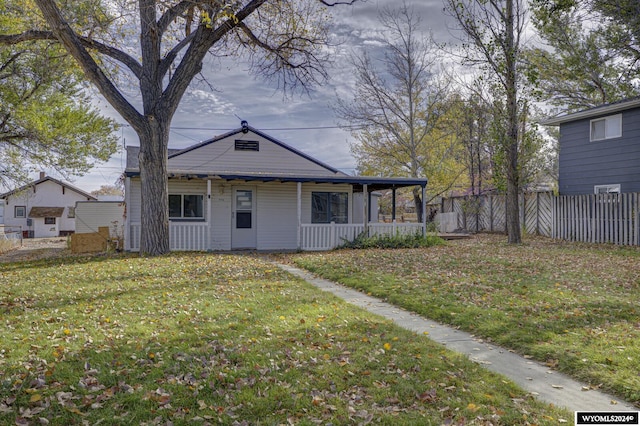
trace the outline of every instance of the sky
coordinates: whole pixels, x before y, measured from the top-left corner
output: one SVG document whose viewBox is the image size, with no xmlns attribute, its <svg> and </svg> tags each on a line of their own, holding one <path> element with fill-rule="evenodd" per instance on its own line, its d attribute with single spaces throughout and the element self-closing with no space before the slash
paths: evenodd
<svg viewBox="0 0 640 426">
<path fill-rule="evenodd" d="M 329 70 L 330 80 L 307 95 L 297 94 L 285 99 L 281 91 L 249 73 L 245 64 L 231 60 L 206 64 L 203 73 L 214 88 L 195 80 L 183 98 L 172 121 L 169 148 L 184 148 L 240 127 L 241 120 L 246 120 L 251 126 L 348 174 L 356 174 L 356 164 L 349 148 L 353 139 L 350 132 L 337 128 L 338 121 L 331 106 L 335 104 L 337 95 L 351 99 L 354 85 L 353 73 L 346 60 L 350 51 L 365 48 L 375 48 L 380 26 L 377 19 L 379 9 L 385 7 L 399 7 L 399 0 L 365 0 L 350 6 L 338 6 L 334 8 L 333 28 L 337 39 L 342 41 L 335 54 L 335 64 Z M 124 146 L 138 146 L 139 142 L 135 133 L 102 98 L 96 95 L 95 104 L 101 112 L 124 125 L 118 132 L 120 150 L 107 163 L 99 164 L 82 177 L 75 177 L 69 182 L 88 193 L 105 185 L 113 185 L 123 172 L 126 162 Z M 442 0 L 406 0 L 421 19 L 424 32 L 432 32 L 436 42 L 452 41 L 450 18 L 444 13 Z M 59 178 L 54 172 L 48 171 L 51 176 Z"/>
</svg>

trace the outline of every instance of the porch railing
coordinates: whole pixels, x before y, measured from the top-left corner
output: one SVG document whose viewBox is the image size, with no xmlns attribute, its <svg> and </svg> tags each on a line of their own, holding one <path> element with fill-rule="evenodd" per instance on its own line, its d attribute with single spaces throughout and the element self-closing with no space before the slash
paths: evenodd
<svg viewBox="0 0 640 426">
<path fill-rule="evenodd" d="M 301 250 L 308 251 L 315 251 L 330 250 L 348 241 L 355 239 L 358 235 L 364 231 L 364 224 L 301 224 Z M 421 232 L 423 228 L 422 224 L 416 223 L 370 223 L 368 226 L 370 236 L 393 235 L 406 235 Z"/>
<path fill-rule="evenodd" d="M 203 251 L 208 249 L 208 230 L 209 228 L 207 223 L 178 223 L 172 222 L 169 227 L 169 234 L 170 250 L 175 251 Z M 140 251 L 140 237 L 141 223 L 133 223 L 130 226 L 129 240 L 130 238 L 129 251 Z"/>
<path fill-rule="evenodd" d="M 301 224 L 301 250 L 310 251 L 316 251 L 329 250 L 355 238 L 364 231 L 364 224 Z M 207 223 L 178 223 L 172 222 L 170 226 L 170 250 L 175 251 L 201 251 L 208 250 L 208 236 L 209 228 Z M 369 223 L 369 236 L 386 235 L 404 235 L 417 233 L 422 231 L 422 224 L 414 223 Z M 140 251 L 140 223 L 130 224 L 128 250 L 133 251 Z"/>
</svg>

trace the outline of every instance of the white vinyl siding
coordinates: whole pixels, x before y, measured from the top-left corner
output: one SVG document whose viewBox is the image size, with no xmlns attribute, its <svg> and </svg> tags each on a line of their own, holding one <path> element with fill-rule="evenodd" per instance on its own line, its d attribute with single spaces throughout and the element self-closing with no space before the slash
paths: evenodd
<svg viewBox="0 0 640 426">
<path fill-rule="evenodd" d="M 122 236 L 125 213 L 125 206 L 124 202 L 103 201 L 85 201 L 76 203 L 75 209 L 76 217 L 76 225 L 75 232 L 79 234 L 82 233 L 93 233 L 98 232 L 99 227 L 109 227 L 111 236 Z"/>
<path fill-rule="evenodd" d="M 263 250 L 277 250 L 282 249 L 293 250 L 297 248 L 297 183 L 263 183 L 257 186 L 258 201 L 257 210 L 257 248 Z"/>
<path fill-rule="evenodd" d="M 232 203 L 232 185 L 227 182 L 212 182 L 211 189 L 211 250 L 231 250 L 231 219 L 232 211 L 231 207 Z"/>
<path fill-rule="evenodd" d="M 256 210 L 257 250 L 293 250 L 298 248 L 297 233 L 297 186 L 296 182 L 281 183 L 277 182 L 259 183 L 254 182 L 249 185 L 255 188 Z M 211 250 L 230 250 L 232 239 L 232 209 L 234 188 L 244 187 L 241 182 L 212 180 L 211 187 L 211 217 L 209 241 Z M 312 192 L 347 193 L 348 220 L 351 224 L 353 205 L 351 184 L 325 184 L 303 183 L 302 188 L 302 223 L 311 224 Z M 206 194 L 207 185 L 205 179 L 177 180 L 169 179 L 169 192 L 200 194 Z M 129 186 L 130 202 L 127 208 L 130 223 L 140 223 L 140 178 L 133 178 Z M 208 204 L 206 195 L 204 196 L 205 221 L 208 216 L 206 210 Z"/>
<path fill-rule="evenodd" d="M 614 138 L 618 138 L 622 136 L 622 114 L 617 114 L 612 116 L 591 120 L 590 123 L 590 141 L 596 141 Z"/>
</svg>

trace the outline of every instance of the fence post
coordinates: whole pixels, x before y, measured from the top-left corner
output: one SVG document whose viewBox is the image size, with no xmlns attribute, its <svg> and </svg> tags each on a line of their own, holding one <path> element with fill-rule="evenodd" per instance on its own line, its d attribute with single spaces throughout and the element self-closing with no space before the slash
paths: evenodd
<svg viewBox="0 0 640 426">
<path fill-rule="evenodd" d="M 540 226 L 540 192 L 536 192 L 536 233 L 537 235 L 541 235 Z"/>
<path fill-rule="evenodd" d="M 490 232 L 493 232 L 494 230 L 494 220 L 493 201 L 493 195 L 489 195 L 490 211 L 490 215 L 489 213 L 490 219 Z"/>
</svg>

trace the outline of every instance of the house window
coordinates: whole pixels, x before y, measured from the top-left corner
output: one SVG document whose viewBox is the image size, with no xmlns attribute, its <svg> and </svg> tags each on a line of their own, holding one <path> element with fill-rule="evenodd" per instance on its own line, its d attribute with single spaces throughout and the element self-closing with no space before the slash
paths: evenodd
<svg viewBox="0 0 640 426">
<path fill-rule="evenodd" d="M 333 222 L 338 223 L 348 223 L 348 193 L 336 192 L 312 192 L 312 223 L 329 223 Z"/>
<path fill-rule="evenodd" d="M 594 186 L 594 193 L 597 194 L 616 193 L 620 193 L 620 184 L 613 184 L 609 185 L 598 185 Z"/>
<path fill-rule="evenodd" d="M 595 141 L 621 137 L 622 135 L 622 115 L 618 114 L 612 116 L 591 120 L 591 125 L 590 140 Z"/>
<path fill-rule="evenodd" d="M 56 218 L 54 217 L 45 217 L 44 220 L 44 224 L 47 225 L 55 225 L 56 223 Z"/>
<path fill-rule="evenodd" d="M 70 218 L 75 218 L 75 207 L 71 206 L 69 206 L 68 209 L 68 213 L 67 217 Z"/>
<path fill-rule="evenodd" d="M 203 204 L 204 196 L 202 195 L 188 194 L 169 194 L 169 217 L 175 219 L 204 219 L 204 202 Z"/>
<path fill-rule="evenodd" d="M 26 218 L 26 206 L 15 206 L 14 209 L 14 217 L 17 218 Z"/>
</svg>

